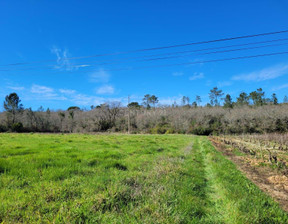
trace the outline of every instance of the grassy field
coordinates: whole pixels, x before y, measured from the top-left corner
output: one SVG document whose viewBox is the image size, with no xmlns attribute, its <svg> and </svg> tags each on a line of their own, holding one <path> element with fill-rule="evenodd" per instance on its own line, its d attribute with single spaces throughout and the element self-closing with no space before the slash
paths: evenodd
<svg viewBox="0 0 288 224">
<path fill-rule="evenodd" d="M 288 223 L 288 217 L 271 198 L 267 196 L 241 174 L 232 162 L 228 161 L 221 153 L 215 150 L 207 138 L 184 135 L 53 135 L 28 134 L 0 134 L 0 222 L 5 223 Z"/>
</svg>

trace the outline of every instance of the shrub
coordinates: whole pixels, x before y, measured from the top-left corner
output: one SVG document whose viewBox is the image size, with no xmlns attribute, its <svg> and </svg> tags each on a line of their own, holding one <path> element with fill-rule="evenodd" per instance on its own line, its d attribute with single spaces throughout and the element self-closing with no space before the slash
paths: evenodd
<svg viewBox="0 0 288 224">
<path fill-rule="evenodd" d="M 23 130 L 23 124 L 21 122 L 17 122 L 17 123 L 12 124 L 11 128 L 13 132 L 22 132 Z"/>
</svg>

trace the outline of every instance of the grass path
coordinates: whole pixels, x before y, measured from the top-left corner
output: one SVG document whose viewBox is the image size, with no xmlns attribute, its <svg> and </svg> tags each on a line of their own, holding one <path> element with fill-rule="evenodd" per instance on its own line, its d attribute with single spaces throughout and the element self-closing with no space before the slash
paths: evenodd
<svg viewBox="0 0 288 224">
<path fill-rule="evenodd" d="M 205 161 L 205 165 L 206 177 L 207 177 L 209 190 L 208 197 L 212 205 L 209 210 L 209 216 L 214 218 L 213 223 L 288 223 L 288 218 L 287 213 L 283 212 L 275 202 L 271 198 L 264 194 L 261 190 L 242 175 L 240 171 L 238 171 L 233 163 L 223 157 L 221 153 L 215 150 L 209 141 L 206 138 L 201 140 L 200 149 Z"/>
<path fill-rule="evenodd" d="M 236 169 L 235 165 L 224 157 L 220 152 L 216 151 L 206 137 L 178 135 L 56 135 L 0 134 L 0 223 L 170 223 L 288 223 L 288 217 L 273 200 L 262 192 Z"/>
</svg>

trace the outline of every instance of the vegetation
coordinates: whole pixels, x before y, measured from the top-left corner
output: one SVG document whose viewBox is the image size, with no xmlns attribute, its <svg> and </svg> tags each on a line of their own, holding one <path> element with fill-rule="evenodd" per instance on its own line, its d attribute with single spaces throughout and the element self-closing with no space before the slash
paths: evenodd
<svg viewBox="0 0 288 224">
<path fill-rule="evenodd" d="M 190 98 L 183 95 L 181 105 L 174 104 L 170 106 L 160 105 L 158 97 L 154 95 L 146 94 L 143 99 L 142 105 L 137 102 L 131 102 L 126 107 L 117 102 L 110 102 L 95 106 L 91 106 L 91 110 L 85 110 L 73 105 L 66 110 L 51 111 L 49 108 L 45 111 L 42 107 L 35 111 L 30 108 L 24 109 L 19 96 L 15 93 L 6 96 L 4 103 L 4 112 L 0 113 L 0 131 L 3 132 L 11 131 L 16 132 L 62 132 L 66 133 L 79 132 L 127 132 L 128 130 L 132 133 L 157 133 L 161 134 L 170 133 L 190 133 L 199 135 L 220 134 L 265 133 L 282 132 L 288 132 L 288 116 L 286 112 L 288 107 L 286 96 L 281 104 L 275 94 L 272 94 L 271 98 L 266 98 L 264 91 L 260 88 L 248 94 L 244 92 L 240 93 L 235 102 L 229 94 L 224 95 L 223 91 L 215 87 L 210 91 L 209 95 L 211 102 L 205 106 L 200 106 L 202 101 L 200 96 L 196 96 L 194 101 L 190 104 Z"/>
<path fill-rule="evenodd" d="M 277 134 L 273 133 L 275 134 L 255 135 L 228 136 L 219 136 L 214 138 L 227 145 L 232 147 L 237 150 L 245 154 L 252 156 L 254 160 L 257 160 L 257 164 L 264 166 L 269 166 L 274 169 L 276 169 L 283 174 L 288 176 L 288 134 Z"/>
<path fill-rule="evenodd" d="M 48 222 L 59 223 L 242 223 L 287 223 L 288 215 L 281 210 L 275 202 L 261 191 L 241 174 L 230 161 L 226 160 L 219 152 L 214 149 L 206 137 L 196 137 L 184 135 L 53 135 L 28 134 L 1 134 L 0 163 L 0 221 L 6 223 L 44 223 Z"/>
</svg>

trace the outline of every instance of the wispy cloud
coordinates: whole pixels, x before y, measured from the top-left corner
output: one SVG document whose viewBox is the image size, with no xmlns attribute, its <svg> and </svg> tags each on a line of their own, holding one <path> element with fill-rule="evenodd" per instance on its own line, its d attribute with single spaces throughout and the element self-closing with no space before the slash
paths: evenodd
<svg viewBox="0 0 288 224">
<path fill-rule="evenodd" d="M 190 81 L 198 80 L 199 79 L 203 79 L 204 77 L 204 73 L 199 73 L 195 72 L 192 77 L 191 75 L 189 78 Z"/>
<path fill-rule="evenodd" d="M 73 67 L 72 67 L 70 62 L 68 58 L 68 51 L 67 49 L 63 50 L 54 46 L 53 46 L 51 50 L 51 53 L 55 54 L 57 58 L 57 65 L 54 67 L 57 69 L 69 70 L 73 70 Z"/>
<path fill-rule="evenodd" d="M 15 91 L 20 91 L 25 90 L 25 87 L 13 86 L 8 86 L 7 88 L 11 89 Z"/>
<path fill-rule="evenodd" d="M 228 86 L 230 86 L 234 83 L 231 81 L 221 81 L 217 83 L 217 86 L 220 88 Z"/>
<path fill-rule="evenodd" d="M 288 64 L 280 64 L 282 65 L 278 65 L 271 67 L 270 67 L 257 71 L 245 74 L 237 75 L 232 77 L 232 80 L 239 81 L 252 81 L 257 82 L 274 79 L 284 75 L 288 74 Z"/>
<path fill-rule="evenodd" d="M 27 96 L 30 100 L 30 98 L 34 100 L 66 100 L 67 98 L 56 93 L 54 89 L 46 86 L 44 86 L 33 84 L 30 90 L 30 94 Z"/>
<path fill-rule="evenodd" d="M 102 70 L 104 69 L 100 69 L 97 71 L 93 72 L 90 76 L 90 81 L 93 82 L 99 83 L 100 82 L 105 83 L 109 82 L 110 78 L 110 73 L 107 73 L 109 72 Z"/>
<path fill-rule="evenodd" d="M 171 74 L 174 76 L 183 76 L 185 74 L 182 72 L 175 72 Z"/>
<path fill-rule="evenodd" d="M 114 92 L 114 87 L 110 85 L 106 85 L 102 86 L 97 89 L 96 88 L 96 93 L 99 94 L 113 94 Z"/>
<path fill-rule="evenodd" d="M 272 91 L 275 91 L 283 89 L 288 88 L 288 83 L 272 88 Z"/>
<path fill-rule="evenodd" d="M 175 97 L 171 97 L 159 98 L 159 104 L 162 105 L 171 105 L 175 103 L 177 104 L 181 104 L 181 101 L 183 96 L 173 96 Z"/>
<path fill-rule="evenodd" d="M 127 104 L 127 98 L 123 97 L 119 98 L 107 98 L 96 96 L 91 96 L 84 94 L 80 93 L 76 93 L 69 96 L 67 100 L 73 103 L 74 104 L 81 106 L 85 106 L 98 105 L 108 102 L 120 102 L 124 104 Z"/>
<path fill-rule="evenodd" d="M 59 89 L 59 92 L 65 94 L 70 95 L 75 93 L 76 91 L 75 90 L 67 89 Z"/>
<path fill-rule="evenodd" d="M 51 53 L 55 54 L 57 59 L 57 65 L 53 67 L 56 69 L 70 71 L 80 68 L 88 67 L 91 65 L 85 64 L 80 64 L 76 65 L 72 63 L 71 62 L 71 58 L 67 49 L 62 50 L 62 49 L 55 46 L 54 45 L 51 49 Z"/>
<path fill-rule="evenodd" d="M 52 89 L 52 88 L 44 86 L 37 85 L 33 84 L 35 85 L 32 85 L 31 90 L 32 93 L 51 93 L 55 91 Z"/>
</svg>

